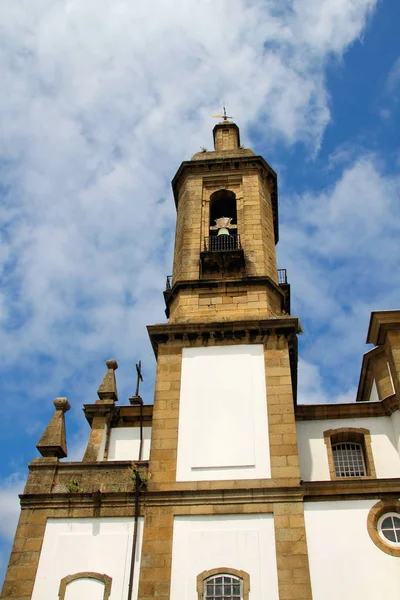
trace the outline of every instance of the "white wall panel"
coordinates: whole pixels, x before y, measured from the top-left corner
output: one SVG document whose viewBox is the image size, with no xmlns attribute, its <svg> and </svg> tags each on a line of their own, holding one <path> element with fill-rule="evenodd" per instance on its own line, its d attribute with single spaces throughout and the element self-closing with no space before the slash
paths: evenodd
<svg viewBox="0 0 400 600">
<path fill-rule="evenodd" d="M 110 430 L 110 437 L 108 453 L 108 460 L 129 460 L 136 461 L 139 457 L 140 435 L 140 427 L 117 427 Z M 142 460 L 149 460 L 152 427 L 143 427 L 143 445 Z"/>
<path fill-rule="evenodd" d="M 391 417 L 373 417 L 373 418 L 300 421 L 296 422 L 299 453 L 299 457 L 301 478 L 306 481 L 319 480 L 330 480 L 326 445 L 322 433 L 326 430 L 344 427 L 367 428 L 371 434 L 371 444 L 377 478 L 389 478 L 400 477 L 400 461 L 395 434 Z"/>
<path fill-rule="evenodd" d="M 132 542 L 134 522 L 133 518 L 93 518 L 89 519 L 49 519 L 47 522 L 32 599 L 33 600 L 53 600 L 57 598 L 61 579 L 68 575 L 89 571 L 109 575 L 112 579 L 112 586 L 110 600 L 125 600 L 127 595 L 132 547 Z M 138 545 L 136 554 L 134 588 L 133 598 L 137 598 L 138 578 L 140 563 L 143 526 L 143 518 L 140 517 L 138 531 Z M 92 584 L 86 580 L 77 585 L 66 586 L 69 594 L 68 600 L 75 600 L 77 589 L 82 592 L 78 599 L 91 597 L 84 594 L 81 587 L 87 588 Z M 91 588 L 95 600 L 99 587 Z"/>
<path fill-rule="evenodd" d="M 305 505 L 305 518 L 313 600 L 390 600 L 400 597 L 400 560 L 381 551 L 372 541 L 367 531 L 367 518 L 370 509 L 379 499 L 372 500 L 313 502 Z"/>
<path fill-rule="evenodd" d="M 269 441 L 263 345 L 237 345 L 199 348 L 183 348 L 178 441 L 177 481 L 199 480 L 264 478 L 270 477 Z"/>
<path fill-rule="evenodd" d="M 197 577 L 202 571 L 223 567 L 246 571 L 250 576 L 250 598 L 261 600 L 279 600 L 278 587 L 274 527 L 272 513 L 263 515 L 232 515 L 176 517 L 174 523 L 171 583 L 171 600 L 197 600 L 196 583 Z"/>
</svg>

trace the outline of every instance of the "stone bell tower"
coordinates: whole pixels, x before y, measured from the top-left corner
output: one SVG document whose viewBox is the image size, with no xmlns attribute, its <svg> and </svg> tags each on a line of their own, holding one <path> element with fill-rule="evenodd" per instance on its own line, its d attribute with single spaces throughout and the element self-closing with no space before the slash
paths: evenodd
<svg viewBox="0 0 400 600">
<path fill-rule="evenodd" d="M 277 178 L 275 173 L 261 156 L 255 156 L 252 150 L 241 148 L 239 130 L 236 124 L 225 121 L 216 125 L 213 132 L 215 151 L 196 153 L 190 161 L 182 163 L 172 183 L 177 211 L 177 217 L 173 277 L 166 295 L 167 312 L 171 323 L 248 318 L 264 318 L 281 316 L 283 311 L 289 312 L 289 287 L 285 285 L 279 286 L 275 247 L 278 240 Z M 282 270 L 280 284 L 286 282 Z"/>
</svg>

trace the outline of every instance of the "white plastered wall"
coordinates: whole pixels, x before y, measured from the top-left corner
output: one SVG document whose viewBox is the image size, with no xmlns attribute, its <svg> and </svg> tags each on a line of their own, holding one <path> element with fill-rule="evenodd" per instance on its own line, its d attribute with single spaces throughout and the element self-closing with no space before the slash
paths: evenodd
<svg viewBox="0 0 400 600">
<path fill-rule="evenodd" d="M 372 541 L 367 531 L 367 518 L 370 509 L 379 499 L 371 500 L 312 502 L 305 505 L 305 519 L 313 600 L 392 600 L 400 597 L 400 559 L 389 555 L 380 550 Z"/>
<path fill-rule="evenodd" d="M 115 427 L 110 430 L 110 436 L 108 454 L 107 460 L 113 461 L 120 460 L 130 460 L 135 461 L 139 459 L 140 436 L 140 427 Z M 149 460 L 152 427 L 143 427 L 143 441 L 142 460 Z"/>
<path fill-rule="evenodd" d="M 133 518 L 116 518 L 62 519 L 48 519 L 45 532 L 33 593 L 32 600 L 53 600 L 57 598 L 61 579 L 68 575 L 88 571 L 109 575 L 112 579 L 110 600 L 124 600 L 127 596 L 130 568 L 134 522 Z M 67 597 L 68 600 L 87 598 L 85 594 L 89 587 L 94 599 L 102 587 L 100 584 L 95 585 L 85 579 L 72 585 Z M 137 598 L 143 528 L 143 518 L 139 518 L 138 543 L 136 554 L 133 599 Z"/>
<path fill-rule="evenodd" d="M 400 411 L 396 410 L 398 411 L 393 412 L 391 416 L 391 419 L 393 427 L 395 441 L 398 452 L 400 456 Z"/>
<path fill-rule="evenodd" d="M 273 514 L 263 515 L 232 515 L 175 517 L 173 536 L 171 583 L 171 600 L 198 600 L 196 589 L 197 576 L 204 571 L 226 567 L 247 572 L 250 577 L 250 598 L 261 600 L 279 600 L 278 587 Z"/>
<path fill-rule="evenodd" d="M 267 407 L 263 345 L 237 345 L 196 348 L 183 348 L 182 360 L 177 465 L 177 481 L 215 480 L 265 478 L 271 477 L 270 463 Z"/>
<path fill-rule="evenodd" d="M 373 417 L 371 418 L 300 421 L 296 422 L 301 478 L 305 481 L 330 480 L 327 449 L 323 436 L 324 430 L 335 429 L 344 427 L 365 428 L 371 432 L 371 444 L 377 478 L 389 478 L 400 477 L 400 461 L 396 439 L 391 418 L 387 417 Z"/>
</svg>

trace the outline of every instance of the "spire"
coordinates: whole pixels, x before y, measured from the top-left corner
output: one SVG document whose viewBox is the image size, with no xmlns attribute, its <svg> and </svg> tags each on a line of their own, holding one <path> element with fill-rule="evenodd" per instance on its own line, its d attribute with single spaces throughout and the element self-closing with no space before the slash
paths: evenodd
<svg viewBox="0 0 400 600">
<path fill-rule="evenodd" d="M 67 456 L 66 431 L 64 414 L 71 408 L 67 398 L 61 397 L 54 400 L 55 411 L 48 425 L 38 443 L 36 447 L 43 457 L 52 457 L 63 458 Z"/>
<path fill-rule="evenodd" d="M 115 374 L 115 371 L 118 367 L 117 361 L 113 359 L 105 361 L 108 369 L 105 375 L 101 384 L 97 391 L 100 400 L 97 401 L 97 404 L 110 404 L 118 401 L 118 397 Z"/>
</svg>

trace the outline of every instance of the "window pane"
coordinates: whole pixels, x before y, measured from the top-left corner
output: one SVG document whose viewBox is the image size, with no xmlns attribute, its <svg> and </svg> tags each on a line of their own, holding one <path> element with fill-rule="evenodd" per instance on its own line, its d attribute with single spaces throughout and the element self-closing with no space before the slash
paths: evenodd
<svg viewBox="0 0 400 600">
<path fill-rule="evenodd" d="M 382 530 L 383 535 L 390 541 L 392 542 L 396 542 L 396 539 L 395 534 L 393 530 Z"/>
<path fill-rule="evenodd" d="M 386 517 L 382 522 L 381 527 L 383 529 L 392 529 L 393 527 L 392 521 L 392 517 L 388 516 L 390 517 Z"/>
</svg>

